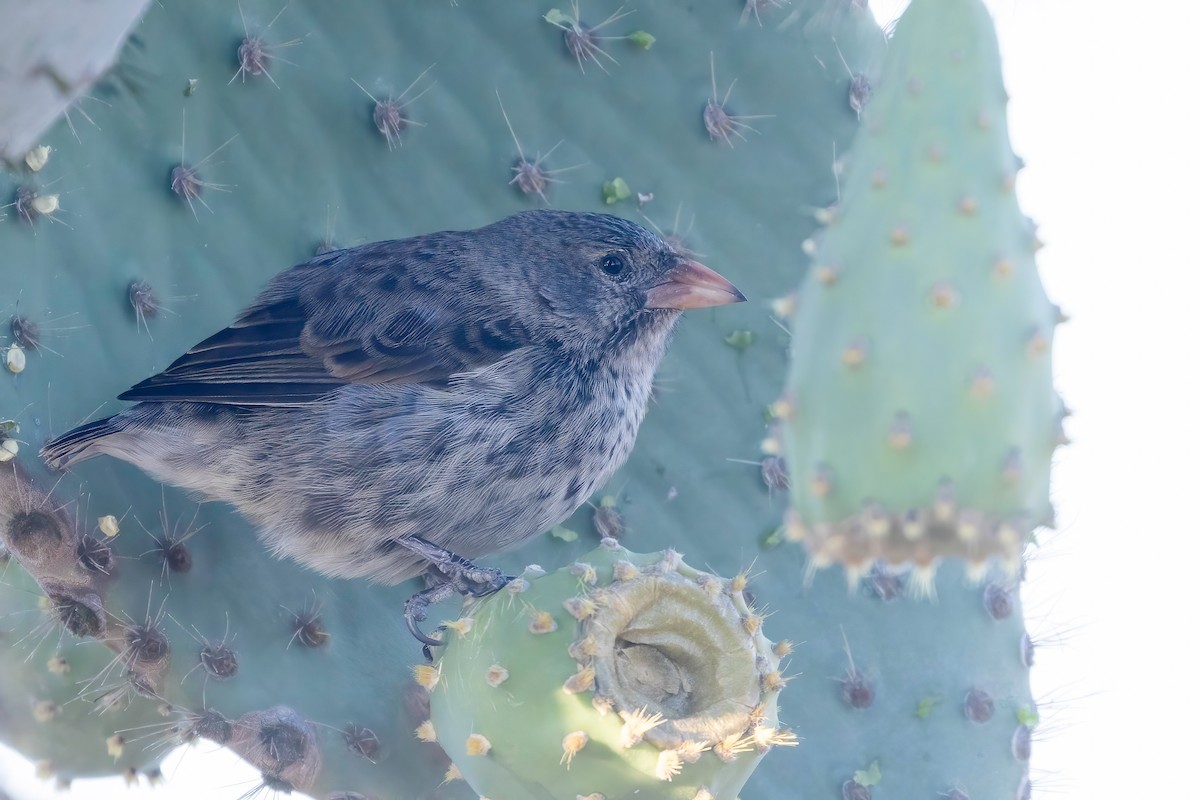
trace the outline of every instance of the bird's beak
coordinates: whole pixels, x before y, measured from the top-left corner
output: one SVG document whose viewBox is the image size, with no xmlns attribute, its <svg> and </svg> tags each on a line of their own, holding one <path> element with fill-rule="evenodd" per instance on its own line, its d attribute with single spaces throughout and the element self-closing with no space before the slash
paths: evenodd
<svg viewBox="0 0 1200 800">
<path fill-rule="evenodd" d="M 742 302 L 747 299 L 732 283 L 710 268 L 693 260 L 685 259 L 665 273 L 662 281 L 647 292 L 644 308 L 687 310 Z"/>
</svg>

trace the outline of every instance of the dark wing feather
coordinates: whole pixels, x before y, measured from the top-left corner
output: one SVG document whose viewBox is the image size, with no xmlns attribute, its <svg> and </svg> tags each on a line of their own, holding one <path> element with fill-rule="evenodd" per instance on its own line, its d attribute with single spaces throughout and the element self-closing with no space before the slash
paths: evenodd
<svg viewBox="0 0 1200 800">
<path fill-rule="evenodd" d="M 332 253 L 282 273 L 232 325 L 196 345 L 163 372 L 136 385 L 119 397 L 127 401 L 190 401 L 246 405 L 294 405 L 310 402 L 347 383 L 422 383 L 444 387 L 451 376 L 483 368 L 516 349 L 532 344 L 529 329 L 517 319 L 513 308 L 462 265 L 464 257 L 479 256 L 455 241 L 456 234 L 438 234 L 409 240 L 377 243 Z"/>
</svg>

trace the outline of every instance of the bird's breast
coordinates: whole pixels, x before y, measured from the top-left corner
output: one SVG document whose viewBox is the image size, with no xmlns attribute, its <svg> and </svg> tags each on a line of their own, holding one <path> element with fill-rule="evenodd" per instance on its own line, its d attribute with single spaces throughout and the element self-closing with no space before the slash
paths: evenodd
<svg viewBox="0 0 1200 800">
<path fill-rule="evenodd" d="M 339 438 L 334 463 L 323 462 L 327 483 L 350 482 L 366 500 L 350 507 L 323 496 L 311 516 L 324 525 L 359 531 L 364 542 L 383 529 L 396 536 L 414 532 L 468 557 L 505 549 L 560 523 L 604 485 L 631 454 L 650 392 L 654 368 L 610 358 L 592 360 L 564 359 L 516 363 L 475 375 L 446 392 L 396 387 L 359 387 L 327 419 Z M 394 395 L 389 402 L 381 402 L 383 394 Z"/>
</svg>

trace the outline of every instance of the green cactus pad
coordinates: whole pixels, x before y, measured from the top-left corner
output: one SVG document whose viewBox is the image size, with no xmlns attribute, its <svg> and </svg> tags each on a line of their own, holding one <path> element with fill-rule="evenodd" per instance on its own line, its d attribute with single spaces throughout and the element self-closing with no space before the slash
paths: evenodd
<svg viewBox="0 0 1200 800">
<path fill-rule="evenodd" d="M 877 559 L 927 566 L 940 556 L 958 556 L 978 564 L 995 555 L 1014 567 L 1032 529 L 1053 519 L 1048 497 L 1051 454 L 1059 442 L 1060 401 L 1053 390 L 1049 350 L 1059 312 L 1047 299 L 1033 262 L 1038 241 L 1013 192 L 1018 162 L 1009 145 L 998 48 L 990 17 L 978 0 L 915 0 L 896 28 L 882 73 L 841 180 L 841 202 L 817 240 L 812 266 L 795 300 L 791 375 L 779 405 L 792 479 L 790 537 L 804 540 L 818 565 L 836 560 L 861 570 Z"/>
<path fill-rule="evenodd" d="M 782 684 L 778 658 L 761 632 L 762 618 L 746 605 L 739 583 L 689 568 L 673 551 L 648 556 L 631 553 L 608 539 L 605 545 L 566 568 L 531 581 L 522 579 L 457 622 L 438 665 L 429 668 L 433 732 L 464 778 L 482 797 L 548 800 L 572 796 L 627 800 L 639 797 L 733 800 L 766 750 L 777 744 L 796 744 L 795 736 L 777 726 L 777 696 Z"/>
<path fill-rule="evenodd" d="M 83 420 L 122 409 L 114 397 L 228 322 L 276 272 L 332 247 L 484 224 L 524 208 L 545 206 L 616 213 L 662 228 L 736 283 L 753 302 L 686 316 L 668 356 L 634 458 L 606 491 L 619 497 L 630 543 L 649 552 L 676 544 L 716 569 L 752 560 L 758 534 L 777 527 L 780 509 L 753 469 L 726 459 L 752 457 L 763 434 L 762 410 L 779 390 L 787 344 L 764 302 L 794 284 L 800 244 L 813 228 L 812 209 L 829 204 L 836 191 L 830 164 L 857 125 L 839 52 L 857 72 L 876 62 L 884 41 L 870 14 L 852 4 L 804 0 L 743 20 L 739 3 L 688 6 L 651 0 L 597 34 L 607 72 L 572 55 L 563 31 L 542 19 L 555 3 L 360 2 L 351 6 L 306 0 L 202 4 L 165 0 L 150 5 L 115 71 L 37 144 L 49 146 L 48 159 L 0 173 L 1 346 L 17 345 L 26 361 L 21 373 L 0 370 L 0 418 L 20 422 L 9 449 L 53 507 L 65 506 L 70 544 L 103 536 L 96 519 L 113 514 L 122 532 L 108 541 L 117 568 L 97 600 L 64 606 L 74 628 L 87 635 L 101 621 L 118 634 L 159 614 L 170 655 L 151 698 L 136 694 L 119 662 L 100 683 L 131 703 L 98 714 L 94 691 L 63 705 L 76 740 L 29 720 L 47 662 L 61 654 L 92 659 L 72 669 L 63 691 L 94 678 L 118 654 L 103 641 L 52 627 L 44 640 L 38 593 L 13 561 L 0 595 L 7 647 L 0 647 L 0 672 L 23 675 L 0 683 L 1 735 L 63 780 L 136 769 L 145 775 L 169 745 L 201 736 L 231 743 L 263 770 L 264 782 L 311 779 L 314 796 L 350 791 L 373 798 L 467 797 L 462 781 L 440 786 L 447 764 L 436 747 L 413 742 L 410 731 L 426 716 L 407 671 L 422 658 L 399 616 L 415 584 L 389 589 L 326 579 L 265 553 L 250 527 L 227 507 L 195 503 L 124 464 L 97 459 L 60 478 L 41 469 L 37 446 Z M 321 766 L 314 776 L 304 726 L 273 726 L 301 759 L 285 766 L 233 734 L 236 721 L 283 705 L 313 725 Z M 571 524 L 579 541 L 549 537 L 485 562 L 514 572 L 530 560 L 558 566 L 595 546 L 586 507 Z M 703 120 L 710 99 L 755 129 L 714 139 Z M 616 11 L 620 2 L 587 0 L 560 10 L 593 26 Z M 622 177 L 631 195 L 607 205 L 602 185 Z M 127 740 L 115 764 L 105 743 L 120 732 Z M 751 333 L 740 351 L 723 342 L 734 330 Z M 165 537 L 198 530 L 180 549 Z"/>
<path fill-rule="evenodd" d="M 1032 656 L 1014 583 L 994 569 L 980 585 L 972 585 L 961 562 L 950 558 L 939 569 L 930 586 L 916 587 L 912 572 L 898 574 L 877 568 L 848 593 L 841 565 L 817 572 L 801 599 L 785 606 L 790 613 L 767 617 L 771 632 L 795 641 L 791 671 L 798 672 L 781 697 L 781 712 L 802 740 L 798 749 L 770 754 L 752 784 L 759 796 L 838 799 L 843 785 L 877 761 L 882 776 L 872 790 L 876 800 L 947 797 L 956 789 L 975 800 L 1016 800 L 1028 774 L 1028 751 L 1013 752 L 1023 710 L 1035 709 L 1029 682 Z M 935 603 L 920 594 L 931 589 L 936 596 Z M 775 594 L 769 608 L 778 608 Z M 781 768 L 792 768 L 791 779 Z"/>
</svg>

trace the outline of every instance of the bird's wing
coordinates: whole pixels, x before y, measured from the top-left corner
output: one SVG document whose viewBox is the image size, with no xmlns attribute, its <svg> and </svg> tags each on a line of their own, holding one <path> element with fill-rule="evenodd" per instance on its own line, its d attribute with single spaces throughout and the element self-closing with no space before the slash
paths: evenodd
<svg viewBox="0 0 1200 800">
<path fill-rule="evenodd" d="M 529 331 L 478 279 L 462 273 L 462 256 L 451 247 L 429 248 L 429 241 L 409 240 L 378 243 L 332 253 L 283 272 L 232 325 L 198 344 L 163 371 L 119 395 L 125 401 L 191 401 L 240 405 L 295 405 L 310 402 L 340 386 L 350 383 L 426 384 L 443 387 L 451 377 L 488 366 L 514 350 L 532 344 Z"/>
</svg>

